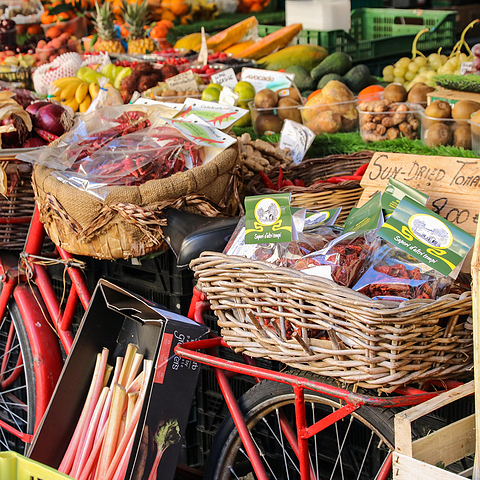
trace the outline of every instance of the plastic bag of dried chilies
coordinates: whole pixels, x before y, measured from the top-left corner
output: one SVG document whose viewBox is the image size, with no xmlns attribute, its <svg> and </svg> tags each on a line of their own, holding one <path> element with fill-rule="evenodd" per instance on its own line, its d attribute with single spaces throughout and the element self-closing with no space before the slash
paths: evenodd
<svg viewBox="0 0 480 480">
<path fill-rule="evenodd" d="M 384 243 L 373 256 L 369 267 L 352 288 L 372 298 L 390 300 L 395 296 L 395 300 L 400 301 L 417 298 L 434 299 L 448 293 L 453 281 L 452 277 L 447 277 L 429 267 L 402 250 L 388 243 Z"/>
</svg>

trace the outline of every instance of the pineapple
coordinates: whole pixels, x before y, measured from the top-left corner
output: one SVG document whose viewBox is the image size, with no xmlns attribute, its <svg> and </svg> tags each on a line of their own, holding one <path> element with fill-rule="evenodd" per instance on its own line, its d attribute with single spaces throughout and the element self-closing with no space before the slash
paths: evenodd
<svg viewBox="0 0 480 480">
<path fill-rule="evenodd" d="M 95 5 L 96 11 L 94 22 L 99 39 L 96 43 L 95 48 L 96 51 L 105 51 L 109 53 L 124 53 L 125 50 L 120 40 L 116 37 L 114 19 L 111 3 L 107 2 L 100 6 L 96 1 Z"/>
<path fill-rule="evenodd" d="M 155 43 L 152 39 L 148 37 L 144 25 L 148 22 L 149 10 L 148 0 L 144 0 L 136 3 L 128 3 L 124 0 L 122 0 L 122 4 L 123 16 L 129 32 L 128 43 L 128 54 L 144 54 L 155 51 L 157 48 Z"/>
</svg>

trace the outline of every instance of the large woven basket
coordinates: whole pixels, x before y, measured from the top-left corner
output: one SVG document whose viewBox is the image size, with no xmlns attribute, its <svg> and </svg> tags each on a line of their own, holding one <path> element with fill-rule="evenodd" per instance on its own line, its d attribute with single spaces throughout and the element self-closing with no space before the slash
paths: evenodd
<svg viewBox="0 0 480 480">
<path fill-rule="evenodd" d="M 0 248 L 12 250 L 23 250 L 30 223 L 31 217 L 35 207 L 35 201 L 31 181 L 31 165 L 14 160 L 14 156 L 11 158 L 3 156 L 0 160 L 0 164 L 7 176 L 7 192 L 6 196 L 0 195 Z"/>
<path fill-rule="evenodd" d="M 344 221 L 361 196 L 363 191 L 359 181 L 347 181 L 340 184 L 322 183 L 313 185 L 316 181 L 336 176 L 353 175 L 358 168 L 371 160 L 374 152 L 366 151 L 345 155 L 332 155 L 322 158 L 317 158 L 306 160 L 295 166 L 285 172 L 285 178 L 298 178 L 303 180 L 307 186 L 303 187 L 291 186 L 284 187 L 279 191 L 292 193 L 291 205 L 295 207 L 302 207 L 314 209 L 327 209 L 342 205 L 342 211 L 338 218 L 339 222 Z M 247 192 L 252 195 L 274 194 L 279 192 L 266 188 L 259 174 L 252 178 L 247 187 Z M 275 183 L 280 170 L 276 168 L 267 175 Z"/>
<path fill-rule="evenodd" d="M 122 186 L 114 187 L 103 202 L 88 193 L 61 182 L 51 175 L 52 170 L 44 166 L 36 165 L 33 174 L 33 180 L 36 199 L 40 207 L 40 218 L 53 242 L 70 253 L 104 259 L 111 259 L 139 257 L 167 248 L 161 228 L 163 221 L 162 210 L 170 206 L 189 210 L 209 216 L 235 214 L 238 207 L 237 181 L 238 177 L 237 153 L 235 148 L 231 147 L 223 151 L 214 159 L 208 163 L 160 180 L 151 180 L 139 186 Z"/>
<path fill-rule="evenodd" d="M 471 293 L 446 295 L 436 300 L 417 299 L 399 303 L 373 300 L 361 294 L 322 278 L 309 276 L 296 270 L 277 267 L 268 263 L 205 251 L 191 266 L 218 319 L 222 335 L 229 346 L 237 352 L 244 352 L 253 357 L 263 357 L 282 362 L 290 366 L 368 388 L 375 388 L 390 391 L 401 385 L 435 379 L 458 378 L 472 370 L 473 354 Z M 323 332 L 324 339 L 308 338 L 312 332 Z"/>
</svg>

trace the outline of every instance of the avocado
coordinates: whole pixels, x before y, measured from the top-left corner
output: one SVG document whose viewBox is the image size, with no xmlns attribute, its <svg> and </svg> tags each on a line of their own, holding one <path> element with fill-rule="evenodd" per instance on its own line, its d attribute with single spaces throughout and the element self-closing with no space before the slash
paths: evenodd
<svg viewBox="0 0 480 480">
<path fill-rule="evenodd" d="M 291 73 L 295 74 L 295 79 L 294 81 L 297 87 L 301 92 L 305 90 L 313 90 L 315 83 L 306 69 L 301 66 L 296 65 L 292 65 L 285 69 L 285 73 Z"/>
<path fill-rule="evenodd" d="M 359 64 L 354 67 L 347 72 L 342 79 L 350 89 L 353 92 L 357 93 L 359 92 L 371 84 L 371 74 L 369 68 L 363 64 Z"/>
<path fill-rule="evenodd" d="M 334 80 L 342 81 L 342 77 L 338 74 L 334 73 L 329 73 L 331 74 L 324 75 L 319 81 L 317 87 L 317 89 L 323 89 L 325 86 L 329 81 Z"/>
<path fill-rule="evenodd" d="M 330 74 L 334 74 L 343 75 L 351 69 L 352 65 L 352 61 L 351 57 L 347 54 L 343 52 L 335 52 L 330 55 L 326 58 L 310 72 L 311 77 L 316 81 L 320 80 L 324 75 Z"/>
</svg>

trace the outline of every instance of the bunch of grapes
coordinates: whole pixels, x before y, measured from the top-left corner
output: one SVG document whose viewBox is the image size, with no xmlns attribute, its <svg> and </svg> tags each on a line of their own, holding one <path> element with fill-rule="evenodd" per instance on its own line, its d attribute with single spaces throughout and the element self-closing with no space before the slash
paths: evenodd
<svg viewBox="0 0 480 480">
<path fill-rule="evenodd" d="M 473 57 L 474 55 L 473 64 L 473 73 L 478 74 L 480 74 L 480 43 L 478 43 L 473 46 L 471 50 Z"/>
</svg>

